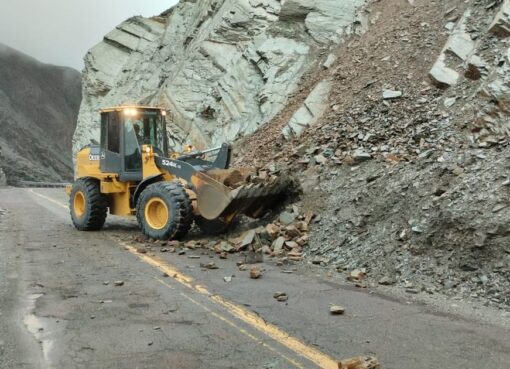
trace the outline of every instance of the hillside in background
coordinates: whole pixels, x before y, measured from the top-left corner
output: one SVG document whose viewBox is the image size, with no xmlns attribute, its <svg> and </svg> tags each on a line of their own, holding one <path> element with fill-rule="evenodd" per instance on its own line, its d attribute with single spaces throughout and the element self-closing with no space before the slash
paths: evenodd
<svg viewBox="0 0 510 369">
<path fill-rule="evenodd" d="M 44 64 L 7 46 L 0 44 L 0 172 L 4 172 L 8 183 L 15 185 L 21 180 L 34 181 L 63 181 L 72 179 L 73 171 L 72 167 L 71 144 L 81 97 L 81 74 L 74 69 Z"/>
</svg>

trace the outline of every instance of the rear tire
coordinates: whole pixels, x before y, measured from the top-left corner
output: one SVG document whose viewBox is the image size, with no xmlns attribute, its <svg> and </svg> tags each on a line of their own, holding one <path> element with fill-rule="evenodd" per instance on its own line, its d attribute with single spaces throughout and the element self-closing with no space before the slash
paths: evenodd
<svg viewBox="0 0 510 369">
<path fill-rule="evenodd" d="M 73 185 L 70 197 L 70 203 L 69 205 L 72 222 L 77 229 L 83 231 L 96 231 L 102 228 L 106 220 L 108 204 L 107 197 L 101 193 L 99 181 L 93 178 L 79 178 Z"/>
<path fill-rule="evenodd" d="M 192 207 L 191 202 L 184 188 L 177 182 L 159 182 L 154 184 L 149 185 L 141 194 L 137 204 L 137 219 L 143 233 L 150 238 L 161 240 L 174 239 L 179 239 L 185 236 L 191 227 L 192 221 Z"/>
</svg>

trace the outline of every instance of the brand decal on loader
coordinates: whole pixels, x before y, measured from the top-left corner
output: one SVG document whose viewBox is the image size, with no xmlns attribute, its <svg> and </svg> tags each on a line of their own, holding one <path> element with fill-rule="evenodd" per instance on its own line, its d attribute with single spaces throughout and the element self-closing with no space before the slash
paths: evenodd
<svg viewBox="0 0 510 369">
<path fill-rule="evenodd" d="M 164 159 L 163 158 L 162 163 L 164 166 L 168 166 L 179 169 L 182 169 L 181 165 L 178 164 L 174 162 L 169 160 Z"/>
<path fill-rule="evenodd" d="M 98 161 L 100 160 L 100 156 L 98 155 L 89 154 L 89 160 L 92 161 Z"/>
</svg>

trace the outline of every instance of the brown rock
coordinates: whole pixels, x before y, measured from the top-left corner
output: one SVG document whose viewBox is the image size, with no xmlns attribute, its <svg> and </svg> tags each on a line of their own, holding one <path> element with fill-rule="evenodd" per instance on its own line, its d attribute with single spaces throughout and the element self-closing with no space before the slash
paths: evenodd
<svg viewBox="0 0 510 369">
<path fill-rule="evenodd" d="M 253 279 L 259 279 L 261 276 L 261 272 L 259 268 L 255 266 L 252 266 L 250 269 L 250 278 Z"/>
<path fill-rule="evenodd" d="M 308 226 L 314 217 L 315 216 L 313 211 L 307 211 L 305 214 L 304 221 Z"/>
<path fill-rule="evenodd" d="M 265 227 L 266 231 L 270 236 L 274 241 L 278 236 L 280 232 L 280 227 L 272 223 L 270 224 L 269 224 Z"/>
<path fill-rule="evenodd" d="M 285 228 L 286 235 L 292 239 L 297 238 L 301 236 L 301 232 L 299 231 L 295 225 L 290 225 Z"/>
<path fill-rule="evenodd" d="M 300 221 L 295 224 L 296 228 L 301 232 L 308 232 L 309 228 L 308 227 L 308 223 L 305 221 Z"/>
<path fill-rule="evenodd" d="M 295 248 L 299 247 L 299 244 L 297 242 L 293 241 L 289 241 L 285 242 L 285 247 L 290 250 L 291 250 Z"/>
<path fill-rule="evenodd" d="M 350 272 L 347 278 L 349 281 L 358 282 L 363 280 L 366 276 L 365 272 L 357 269 Z"/>
<path fill-rule="evenodd" d="M 374 357 L 358 357 L 345 360 L 338 363 L 338 369 L 380 369 L 380 365 L 378 360 Z"/>
</svg>

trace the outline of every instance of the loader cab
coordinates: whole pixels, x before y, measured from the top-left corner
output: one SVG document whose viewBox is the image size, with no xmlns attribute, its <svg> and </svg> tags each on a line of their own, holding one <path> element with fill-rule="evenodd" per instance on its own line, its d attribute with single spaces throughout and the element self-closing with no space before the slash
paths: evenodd
<svg viewBox="0 0 510 369">
<path fill-rule="evenodd" d="M 166 111 L 158 108 L 134 106 L 136 107 L 109 108 L 101 110 L 100 161 L 101 172 L 118 174 L 121 181 L 141 181 L 143 177 L 142 168 L 142 145 L 152 145 L 153 151 L 162 156 L 166 156 L 167 148 L 166 121 L 165 122 Z"/>
</svg>

